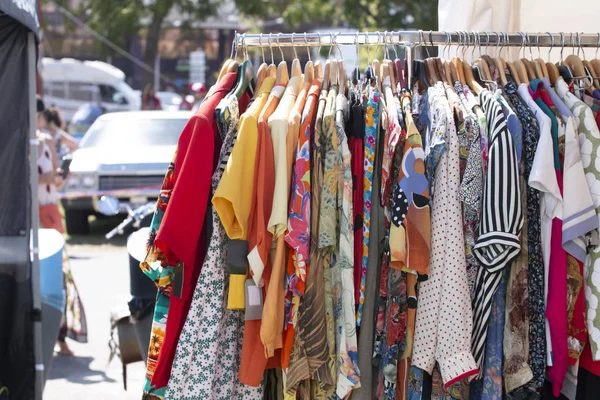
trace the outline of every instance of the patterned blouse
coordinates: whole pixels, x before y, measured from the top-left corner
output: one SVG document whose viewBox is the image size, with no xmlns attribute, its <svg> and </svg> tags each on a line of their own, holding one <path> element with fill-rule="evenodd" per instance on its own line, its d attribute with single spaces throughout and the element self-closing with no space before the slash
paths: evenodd
<svg viewBox="0 0 600 400">
<path fill-rule="evenodd" d="M 365 299 L 366 279 L 368 260 L 368 251 L 370 239 L 370 233 L 371 195 L 372 191 L 375 153 L 379 123 L 379 105 L 380 95 L 376 90 L 370 90 L 366 104 L 365 121 L 366 128 L 365 131 L 364 156 L 364 199 L 363 222 L 363 252 L 361 278 L 360 294 L 357 315 L 357 325 L 360 325 L 362 317 L 362 311 Z"/>
</svg>

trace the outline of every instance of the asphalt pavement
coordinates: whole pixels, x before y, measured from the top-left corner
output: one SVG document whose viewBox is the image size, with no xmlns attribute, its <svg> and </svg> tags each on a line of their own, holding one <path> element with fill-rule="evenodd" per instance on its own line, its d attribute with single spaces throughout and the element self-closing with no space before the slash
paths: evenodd
<svg viewBox="0 0 600 400">
<path fill-rule="evenodd" d="M 110 352 L 108 345 L 110 330 L 110 311 L 115 307 L 126 306 L 129 299 L 129 280 L 128 259 L 124 236 L 108 242 L 104 240 L 102 233 L 118 223 L 119 219 L 112 219 L 93 224 L 91 235 L 69 238 L 67 248 L 70 258 L 71 267 L 86 313 L 88 328 L 88 343 L 82 344 L 66 339 L 75 355 L 71 357 L 60 356 L 55 354 L 46 384 L 43 399 L 48 400 L 104 400 L 108 399 L 139 400 L 142 396 L 142 388 L 145 369 L 143 361 L 127 365 L 127 392 L 123 386 L 123 375 L 121 363 L 117 356 L 108 364 Z"/>
</svg>

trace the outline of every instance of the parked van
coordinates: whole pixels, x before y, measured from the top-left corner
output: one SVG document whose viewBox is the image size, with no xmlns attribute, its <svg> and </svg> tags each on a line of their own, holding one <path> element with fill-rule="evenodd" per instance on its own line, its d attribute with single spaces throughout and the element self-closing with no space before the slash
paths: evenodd
<svg viewBox="0 0 600 400">
<path fill-rule="evenodd" d="M 61 109 L 64 119 L 69 123 L 79 107 L 86 103 L 97 103 L 104 107 L 107 112 L 141 110 L 141 99 L 125 81 L 125 74 L 119 69 L 109 64 L 99 61 L 81 61 L 69 58 L 58 60 L 43 57 L 42 64 L 42 77 L 44 88 L 44 100 L 47 105 L 56 105 Z"/>
</svg>

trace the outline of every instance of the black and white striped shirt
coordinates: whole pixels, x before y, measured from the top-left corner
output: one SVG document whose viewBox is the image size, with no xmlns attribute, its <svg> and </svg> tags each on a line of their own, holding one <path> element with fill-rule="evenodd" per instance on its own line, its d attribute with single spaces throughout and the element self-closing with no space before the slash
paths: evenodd
<svg viewBox="0 0 600 400">
<path fill-rule="evenodd" d="M 523 218 L 519 182 L 518 162 L 512 137 L 507 128 L 506 121 L 501 106 L 490 91 L 484 89 L 479 96 L 480 104 L 485 112 L 488 124 L 488 169 L 485 181 L 479 237 L 474 248 L 474 253 L 482 267 L 478 269 L 473 304 L 473 322 L 472 349 L 474 357 L 479 367 L 483 366 L 489 321 L 493 299 L 502 277 L 502 271 L 520 252 L 519 234 L 523 225 Z"/>
</svg>

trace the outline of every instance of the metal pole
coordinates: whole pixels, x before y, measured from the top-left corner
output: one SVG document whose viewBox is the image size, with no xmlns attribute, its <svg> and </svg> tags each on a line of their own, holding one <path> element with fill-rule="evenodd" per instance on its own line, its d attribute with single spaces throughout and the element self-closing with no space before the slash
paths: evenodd
<svg viewBox="0 0 600 400">
<path fill-rule="evenodd" d="M 458 32 L 428 31 L 424 32 L 414 31 L 395 31 L 387 33 L 387 37 L 381 32 L 359 32 L 358 36 L 353 32 L 338 33 L 334 35 L 314 33 L 285 33 L 277 34 L 277 47 L 306 46 L 329 46 L 334 43 L 338 45 L 373 44 L 402 44 L 407 46 L 418 44 L 433 46 L 440 46 L 448 44 L 455 45 L 461 42 L 461 36 Z M 485 37 L 481 44 L 493 46 L 500 44 L 510 47 L 524 46 L 555 47 L 561 47 L 561 33 L 529 33 L 529 40 L 524 40 L 523 35 L 516 33 L 504 33 L 488 31 L 486 36 L 486 32 L 462 32 L 462 41 L 474 42 L 476 37 Z M 598 33 L 562 33 L 564 40 L 564 46 L 587 47 L 591 48 L 598 47 Z M 261 39 L 260 34 L 237 34 L 235 38 L 235 44 L 238 48 L 242 46 L 257 47 L 269 47 L 268 40 Z"/>
<path fill-rule="evenodd" d="M 37 122 L 36 91 L 36 72 L 37 68 L 36 43 L 33 32 L 29 32 L 27 41 L 28 57 L 28 83 L 29 105 L 29 145 L 31 205 L 31 241 L 32 269 L 31 273 L 33 302 L 33 315 L 35 367 L 35 400 L 41 400 L 44 386 L 44 368 L 42 352 L 41 300 L 40 291 L 39 236 L 38 238 L 39 220 L 38 191 L 38 170 L 37 165 L 39 141 L 36 134 Z"/>
</svg>

